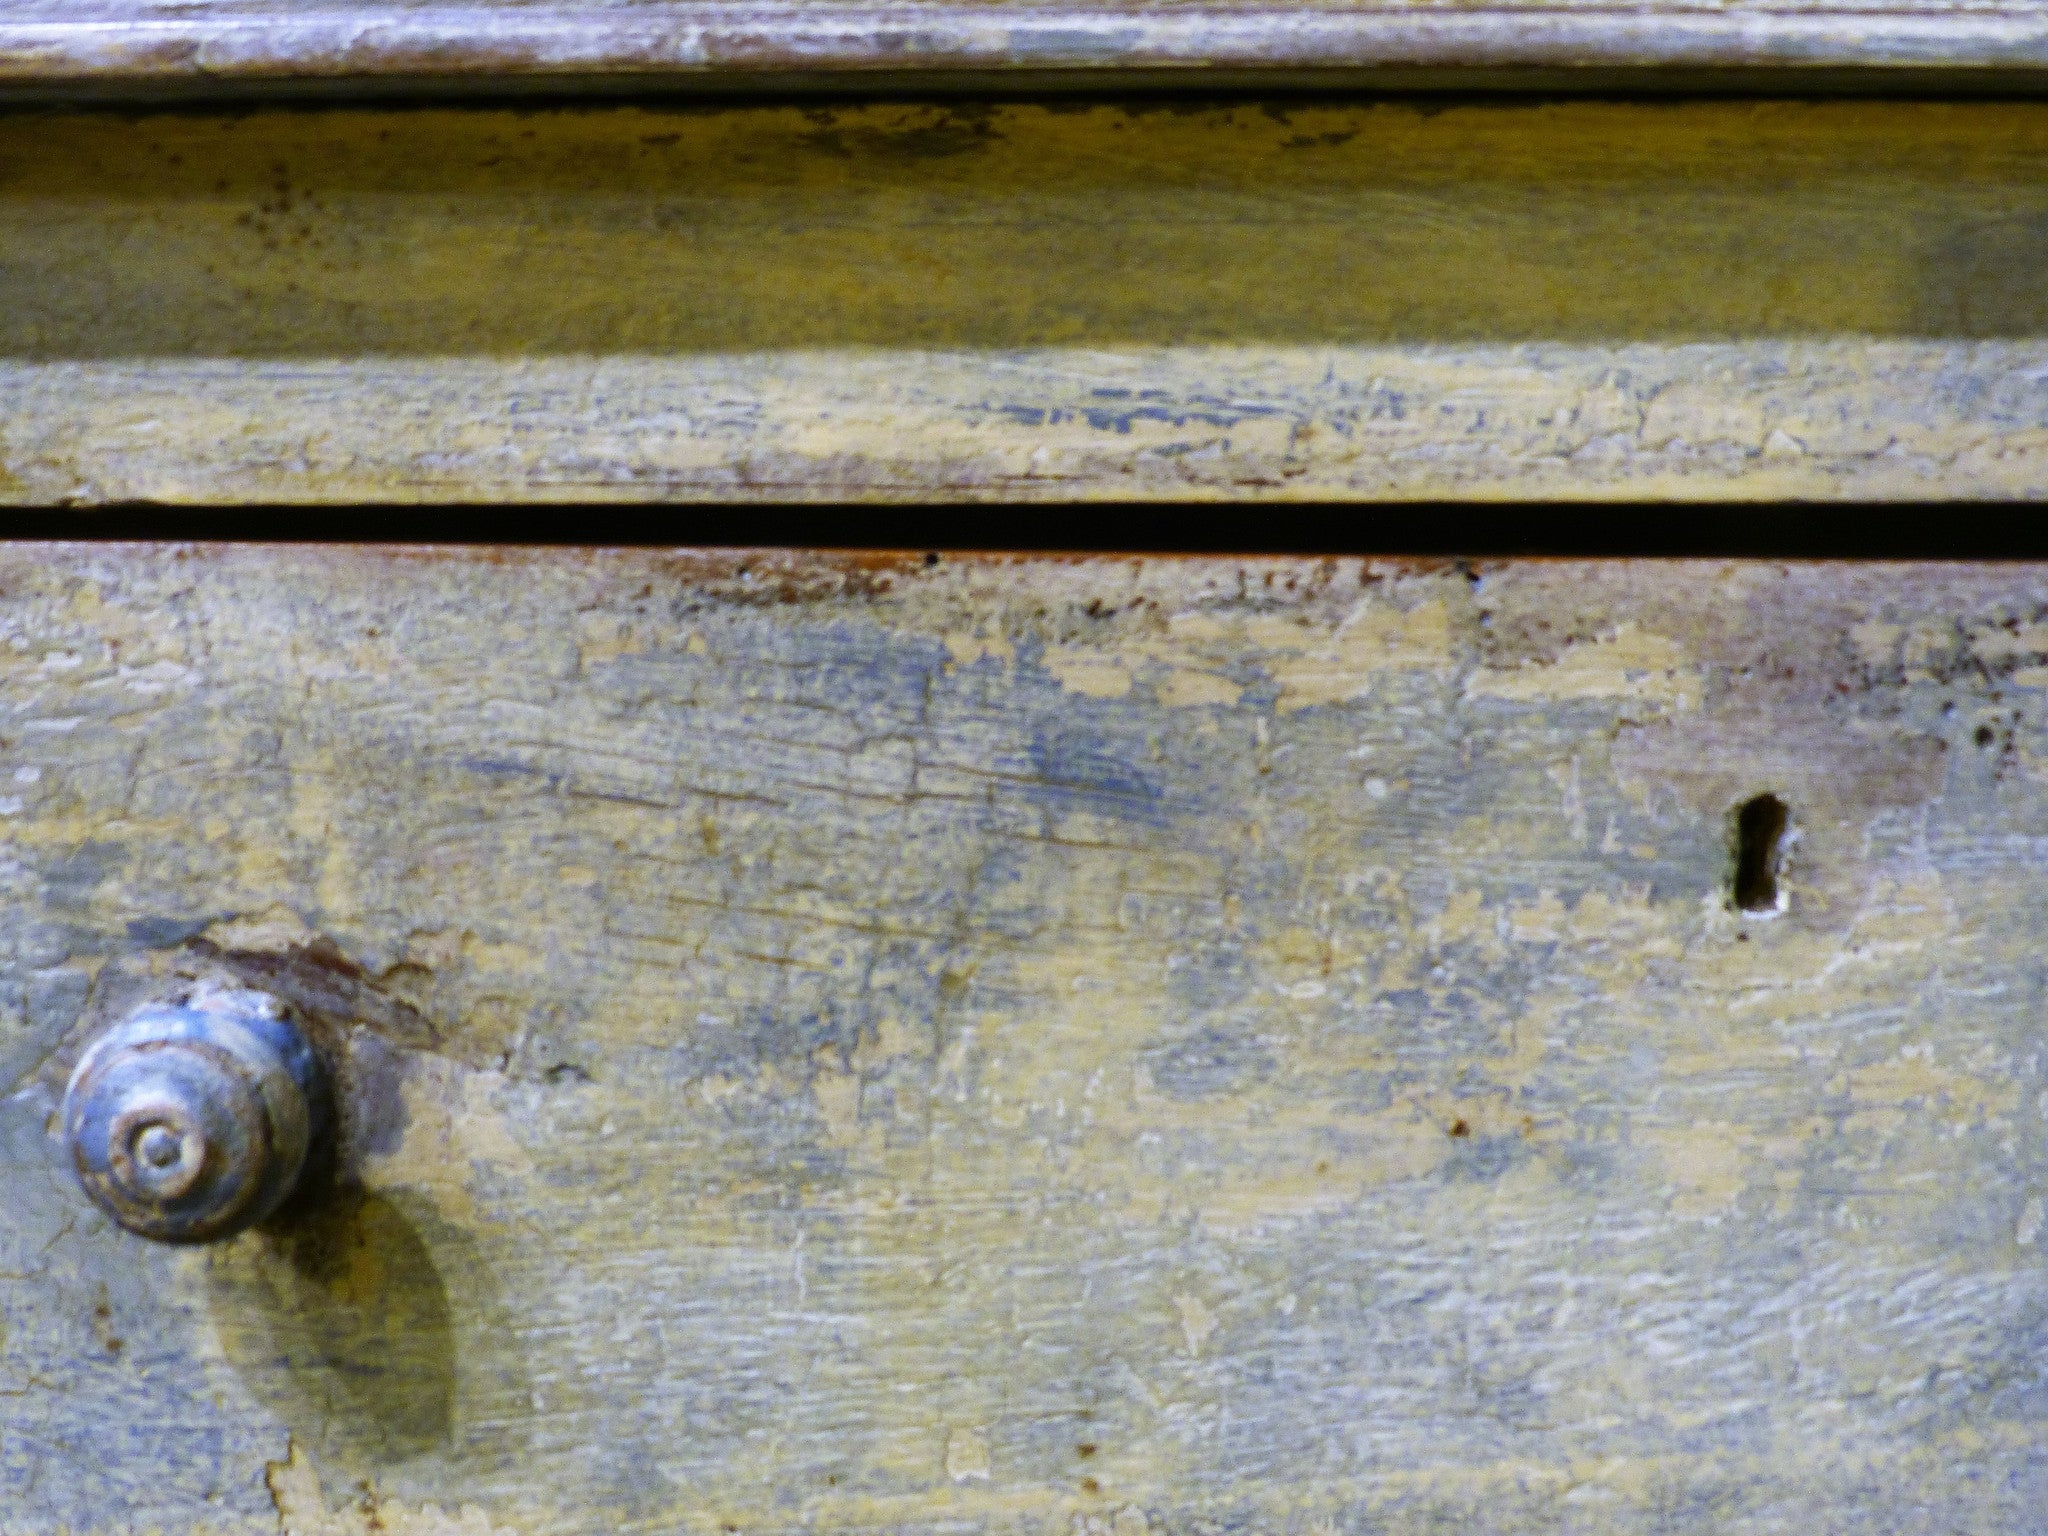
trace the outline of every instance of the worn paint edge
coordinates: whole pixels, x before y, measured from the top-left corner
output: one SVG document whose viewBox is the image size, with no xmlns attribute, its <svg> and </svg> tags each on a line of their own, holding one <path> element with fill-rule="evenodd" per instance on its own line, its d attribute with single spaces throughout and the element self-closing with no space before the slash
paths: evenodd
<svg viewBox="0 0 2048 1536">
<path fill-rule="evenodd" d="M 2026 499 L 2048 495 L 2048 341 L 1950 342 L 1848 338 L 1825 341 L 1601 345 L 1125 348 L 982 352 L 857 349 L 676 356 L 164 359 L 0 363 L 0 504 L 46 506 L 152 501 L 177 504 L 551 502 L 1246 500 L 1918 500 L 1939 497 Z"/>
</svg>

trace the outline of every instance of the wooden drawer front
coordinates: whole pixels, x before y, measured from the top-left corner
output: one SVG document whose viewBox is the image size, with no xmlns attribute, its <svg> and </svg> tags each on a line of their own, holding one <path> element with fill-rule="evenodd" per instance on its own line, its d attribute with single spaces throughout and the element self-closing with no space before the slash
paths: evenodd
<svg viewBox="0 0 2048 1536">
<path fill-rule="evenodd" d="M 2048 104 L 1984 102 L 1319 104 L 1291 101 L 1226 105 L 866 105 L 0 117 L 0 499 L 22 503 L 757 499 L 2026 497 L 2048 493 L 2048 292 L 2039 281 L 2048 219 Z"/>
<path fill-rule="evenodd" d="M 1282 1532 L 2027 1531 L 2044 1497 L 2043 837 L 2048 571 L 2035 567 L 824 557 L 778 554 L 16 545 L 0 549 L 0 1079 L 0 1510 L 8 1536 L 63 1532 Z M 291 1224 L 198 1250 L 128 1238 L 84 1204 L 47 1121 L 71 1042 L 154 975 L 197 964 L 237 968 L 344 1025 L 342 1190 Z M 1786 808 L 1775 912 L 1730 905 L 1736 808 L 1768 793 Z"/>
</svg>

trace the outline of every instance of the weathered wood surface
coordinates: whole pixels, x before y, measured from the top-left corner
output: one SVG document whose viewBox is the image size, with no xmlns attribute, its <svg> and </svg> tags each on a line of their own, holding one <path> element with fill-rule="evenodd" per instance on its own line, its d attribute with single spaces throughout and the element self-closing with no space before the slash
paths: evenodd
<svg viewBox="0 0 2048 1536">
<path fill-rule="evenodd" d="M 0 12 L 0 86 L 185 86 L 207 89 L 283 79 L 350 78 L 380 84 L 409 81 L 631 79 L 666 83 L 758 81 L 865 72 L 915 72 L 930 80 L 966 71 L 1097 73 L 1132 69 L 1182 73 L 1406 68 L 1789 67 L 1987 68 L 2036 73 L 2048 60 L 2048 8 L 2039 3 L 1957 3 L 1953 0 L 1740 0 L 1715 5 L 1686 0 L 1252 0 L 1248 3 L 1038 0 L 810 0 L 741 4 L 696 0 L 389 0 L 297 5 L 286 0 L 10 0 Z"/>
<path fill-rule="evenodd" d="M 1844 498 L 2033 497 L 2048 489 L 2048 289 L 2040 281 L 2048 216 L 2048 107 L 2018 103 L 1592 103 L 1421 108 L 1396 105 L 751 107 L 524 112 L 262 112 L 225 116 L 11 116 L 0 126 L 0 498 L 18 503 L 319 501 L 1553 497 Z"/>
<path fill-rule="evenodd" d="M 83 1532 L 1317 1533 L 2034 1532 L 2048 1491 L 2043 859 L 2048 846 L 2048 569 L 2030 567 L 923 559 L 708 554 L 14 546 L 0 548 L 0 1053 L 19 1088 L 0 1113 L 0 1530 Z M 200 1253 L 153 1247 L 107 1228 L 67 1183 L 45 1128 L 49 1055 L 119 986 L 198 939 L 222 962 L 276 970 L 317 939 L 331 996 L 353 997 L 351 1195 L 298 1229 Z M 1782 913 L 1729 909 L 1731 808 L 1767 790 L 1791 807 Z"/>
</svg>

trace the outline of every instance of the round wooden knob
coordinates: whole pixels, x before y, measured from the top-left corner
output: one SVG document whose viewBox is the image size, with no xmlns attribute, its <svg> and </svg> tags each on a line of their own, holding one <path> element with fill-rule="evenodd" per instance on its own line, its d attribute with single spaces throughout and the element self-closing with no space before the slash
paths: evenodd
<svg viewBox="0 0 2048 1536">
<path fill-rule="evenodd" d="M 95 1041 L 81 1057 L 67 1087 L 61 1119 L 81 1184 L 89 1197 L 125 1229 L 162 1242 L 199 1243 L 230 1237 L 273 1212 L 297 1182 L 313 1140 L 321 1100 L 318 1058 L 277 997 L 251 990 L 204 989 L 180 1004 L 147 1004 Z"/>
</svg>

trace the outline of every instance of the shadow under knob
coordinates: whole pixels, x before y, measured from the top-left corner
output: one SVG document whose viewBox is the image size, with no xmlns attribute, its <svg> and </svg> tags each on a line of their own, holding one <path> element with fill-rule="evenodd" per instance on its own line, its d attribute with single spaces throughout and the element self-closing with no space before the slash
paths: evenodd
<svg viewBox="0 0 2048 1536">
<path fill-rule="evenodd" d="M 162 1242 L 196 1243 L 228 1238 L 272 1213 L 296 1185 L 319 1127 L 323 1099 L 318 1058 L 278 998 L 254 990 L 203 989 L 181 1004 L 146 1004 L 94 1042 L 80 1059 L 66 1091 L 60 1119 L 86 1195 L 125 1229 Z"/>
</svg>

